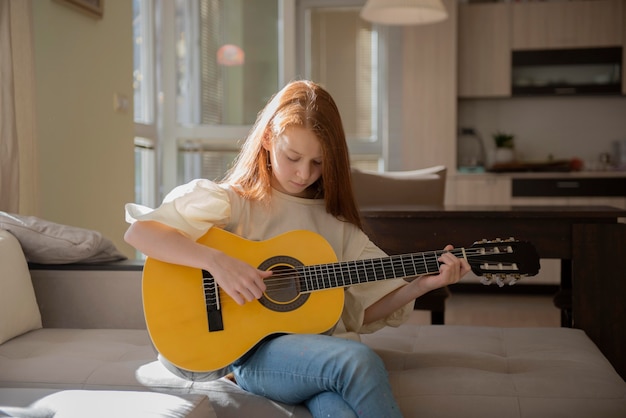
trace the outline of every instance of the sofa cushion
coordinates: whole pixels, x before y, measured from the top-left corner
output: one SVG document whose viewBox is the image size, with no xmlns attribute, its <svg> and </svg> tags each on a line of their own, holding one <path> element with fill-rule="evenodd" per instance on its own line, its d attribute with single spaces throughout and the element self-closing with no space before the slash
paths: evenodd
<svg viewBox="0 0 626 418">
<path fill-rule="evenodd" d="M 379 354 L 385 363 L 394 394 L 405 417 L 456 417 L 471 416 L 507 418 L 560 417 L 566 418 L 600 416 L 604 418 L 623 418 L 626 410 L 626 384 L 595 345 L 581 330 L 561 328 L 504 328 L 465 326 L 418 326 L 406 324 L 396 328 L 385 328 L 372 334 L 362 335 L 362 340 Z M 192 381 L 175 376 L 157 360 L 139 368 L 136 377 L 146 385 L 156 390 L 178 393 L 203 393 L 208 395 L 219 416 L 236 418 L 240 412 L 256 411 L 259 417 L 311 417 L 306 408 L 272 402 L 244 391 L 226 378 L 210 381 Z"/>
<path fill-rule="evenodd" d="M 23 216 L 0 211 L 0 228 L 10 231 L 18 239 L 29 262 L 44 264 L 63 264 L 79 262 L 87 263 L 104 262 L 122 260 L 128 258 L 119 252 L 112 242 L 97 231 L 55 223 L 32 216 Z"/>
<path fill-rule="evenodd" d="M 184 379 L 173 374 L 159 361 L 154 361 L 140 367 L 137 371 L 137 377 L 140 382 L 156 391 L 181 394 L 204 394 L 208 396 L 216 412 L 220 418 L 235 418 L 244 417 L 267 418 L 309 418 L 312 416 L 304 405 L 290 405 L 273 401 L 258 395 L 253 394 L 244 390 L 227 378 L 223 377 L 219 379 L 206 381 L 195 381 Z"/>
<path fill-rule="evenodd" d="M 389 372 L 391 385 L 405 417 L 443 417 L 466 416 L 470 410 L 472 416 L 507 418 L 560 417 L 623 417 L 626 410 L 626 384 L 596 346 L 582 330 L 566 328 L 504 328 L 469 326 L 421 326 L 403 325 L 396 329 L 386 328 L 376 333 L 362 336 L 363 341 L 374 349 L 382 358 Z"/>
<path fill-rule="evenodd" d="M 581 330 L 561 328 L 504 328 L 457 326 L 418 326 L 406 324 L 396 328 L 385 328 L 373 334 L 363 335 L 363 341 L 379 353 L 386 365 L 393 390 L 405 417 L 440 417 L 479 416 L 483 418 L 588 417 L 623 418 L 626 410 L 626 384 L 589 338 Z M 153 391 L 179 395 L 198 394 L 208 396 L 216 413 L 222 418 L 251 416 L 262 418 L 293 417 L 311 417 L 305 407 L 279 404 L 246 392 L 226 378 L 206 382 L 185 380 L 174 375 L 158 362 L 146 330 L 96 330 L 38 329 L 0 345 L 0 402 L 4 388 L 30 388 Z"/>
<path fill-rule="evenodd" d="M 0 387 L 48 388 L 57 389 L 141 390 L 148 389 L 137 380 L 135 373 L 139 367 L 157 358 L 146 330 L 76 329 L 57 329 L 43 328 L 25 334 L 0 345 Z"/>
<path fill-rule="evenodd" d="M 19 242 L 10 232 L 0 229 L 0 344 L 8 340 L 31 330 L 41 328 L 42 322 L 27 264 Z"/>
</svg>

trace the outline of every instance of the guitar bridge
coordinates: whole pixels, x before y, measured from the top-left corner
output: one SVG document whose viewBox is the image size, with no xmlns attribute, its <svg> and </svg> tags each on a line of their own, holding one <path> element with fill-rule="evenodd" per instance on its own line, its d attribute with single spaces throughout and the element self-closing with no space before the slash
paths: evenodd
<svg viewBox="0 0 626 418">
<path fill-rule="evenodd" d="M 203 285 L 206 305 L 208 328 L 209 332 L 220 331 L 224 330 L 221 307 L 217 285 L 214 279 L 208 271 L 202 269 Z"/>
</svg>

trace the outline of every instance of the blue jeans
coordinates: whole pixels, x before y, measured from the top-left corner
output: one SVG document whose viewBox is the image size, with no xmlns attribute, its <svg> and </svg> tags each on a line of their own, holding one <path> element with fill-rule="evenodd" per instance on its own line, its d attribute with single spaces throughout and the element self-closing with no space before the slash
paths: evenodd
<svg viewBox="0 0 626 418">
<path fill-rule="evenodd" d="M 237 383 L 247 391 L 281 402 L 292 404 L 304 403 L 314 417 L 352 417 L 393 418 L 402 417 L 399 407 L 394 399 L 383 362 L 378 355 L 365 345 L 354 341 L 323 335 L 305 335 L 300 334 L 275 337 L 260 344 L 252 354 L 236 362 L 232 367 Z"/>
</svg>

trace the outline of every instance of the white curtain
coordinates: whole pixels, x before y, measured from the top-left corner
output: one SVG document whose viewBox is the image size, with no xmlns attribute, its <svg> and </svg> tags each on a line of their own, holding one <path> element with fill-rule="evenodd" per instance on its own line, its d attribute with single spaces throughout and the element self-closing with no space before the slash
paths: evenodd
<svg viewBox="0 0 626 418">
<path fill-rule="evenodd" d="M 9 212 L 38 215 L 38 165 L 37 161 L 34 74 L 34 62 L 32 8 L 32 0 L 0 0 L 0 210 Z"/>
</svg>

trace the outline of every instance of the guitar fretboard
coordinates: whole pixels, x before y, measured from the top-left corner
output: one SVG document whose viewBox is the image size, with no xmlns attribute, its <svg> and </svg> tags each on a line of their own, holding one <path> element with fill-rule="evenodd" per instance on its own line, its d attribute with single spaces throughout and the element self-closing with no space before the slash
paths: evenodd
<svg viewBox="0 0 626 418">
<path fill-rule="evenodd" d="M 387 257 L 307 266 L 303 266 L 296 269 L 299 278 L 300 288 L 303 292 L 342 287 L 370 282 L 438 273 L 440 265 L 438 259 L 442 253 L 441 251 L 398 255 Z M 464 249 L 456 249 L 450 252 L 459 258 L 464 256 Z"/>
</svg>

